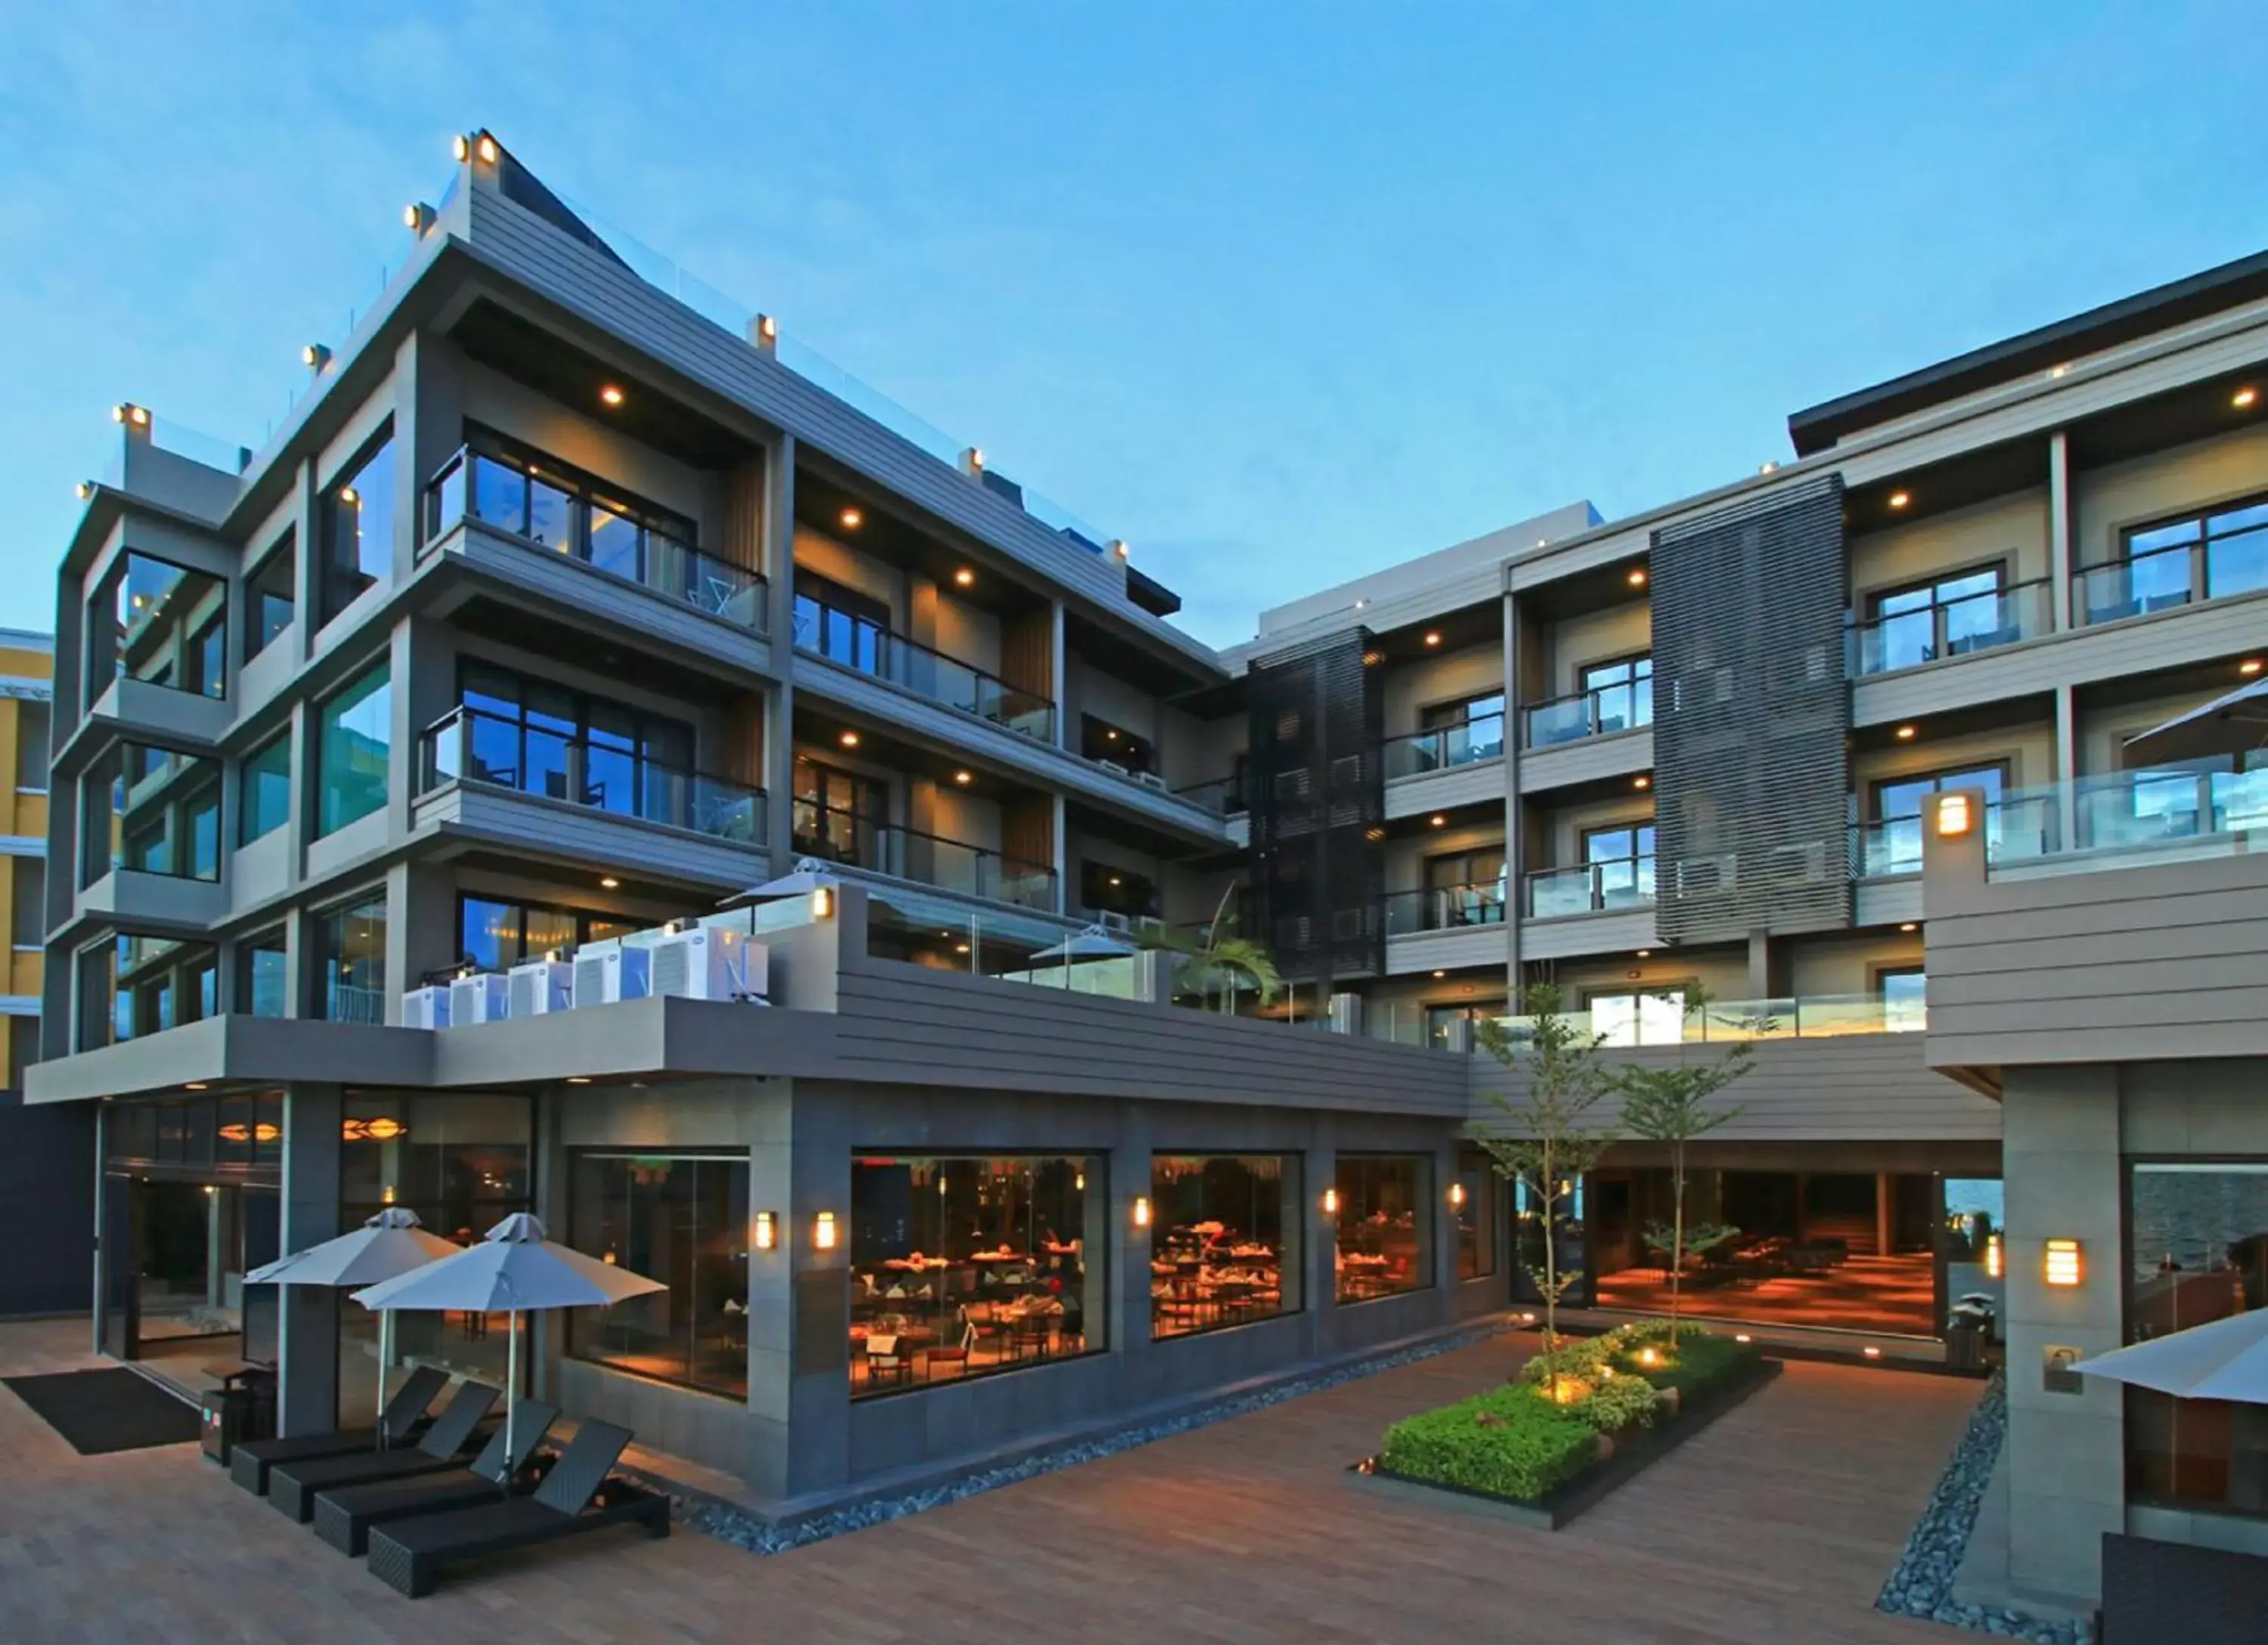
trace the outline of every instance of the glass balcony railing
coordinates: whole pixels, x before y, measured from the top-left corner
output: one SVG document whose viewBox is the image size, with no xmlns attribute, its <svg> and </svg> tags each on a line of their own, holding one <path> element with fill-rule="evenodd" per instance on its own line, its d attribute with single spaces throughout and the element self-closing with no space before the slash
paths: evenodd
<svg viewBox="0 0 2268 1645">
<path fill-rule="evenodd" d="M 1985 808 L 1991 834 L 1990 868 L 1999 871 L 2028 864 L 2095 868 L 2133 866 L 2136 855 L 2169 848 L 2230 852 L 2249 848 L 2251 834 L 2268 830 L 2268 751 L 2237 758 L 2232 756 L 2082 778 L 2070 782 L 2011 793 Z"/>
<path fill-rule="evenodd" d="M 468 519 L 541 550 L 567 555 L 622 580 L 633 583 L 755 632 L 768 628 L 768 583 L 760 572 L 722 561 L 681 540 L 627 507 L 618 509 L 596 496 L 579 496 L 539 479 L 531 483 L 515 467 L 468 446 L 449 459 L 426 487 L 425 539 L 430 544 Z"/>
<path fill-rule="evenodd" d="M 1948 658 L 1966 655 L 2039 636 L 2051 628 L 2050 580 L 2042 579 L 1884 614 L 1853 627 L 1850 635 L 1849 672 L 1855 678 L 1905 669 Z"/>
<path fill-rule="evenodd" d="M 1920 873 L 1922 867 L 1922 827 L 1919 816 L 1886 819 L 1854 824 L 1851 830 L 1851 867 L 1853 876 L 1863 879 L 1891 877 Z"/>
<path fill-rule="evenodd" d="M 1533 704 L 1525 710 L 1526 748 L 1543 749 L 1650 726 L 1653 719 L 1653 682 L 1649 678 L 1584 691 Z"/>
<path fill-rule="evenodd" d="M 1389 740 L 1383 744 L 1384 776 L 1389 779 L 1444 771 L 1503 756 L 1504 717 L 1498 712 L 1457 724 Z"/>
<path fill-rule="evenodd" d="M 1782 1039 L 1835 1037 L 1926 1030 L 1928 1022 L 1924 1000 L 1904 994 L 1833 994 L 1710 1001 L 1690 1012 L 1675 994 L 1619 1000 L 1614 1005 L 1563 1014 L 1578 1032 L 1611 1047 L 1738 1043 Z M 1516 1040 L 1534 1033 L 1535 1017 L 1508 1016 L 1497 1019 Z"/>
<path fill-rule="evenodd" d="M 1248 808 L 1241 774 L 1211 780 L 1174 791 L 1177 796 L 1216 815 L 1230 817 L 1244 815 Z"/>
<path fill-rule="evenodd" d="M 1056 907 L 1056 874 L 1047 866 L 1026 862 L 975 845 L 856 816 L 850 813 L 798 800 L 793 813 L 793 847 L 799 856 L 809 856 L 961 894 L 1042 911 Z"/>
<path fill-rule="evenodd" d="M 2268 588 L 2268 505 L 2255 505 L 2201 522 L 2207 534 L 2159 546 L 2144 546 L 2169 533 L 2153 532 L 2137 536 L 2125 557 L 2080 569 L 2074 595 L 2080 623 L 2095 624 Z M 2171 532 L 2198 531 L 2198 521 Z"/>
<path fill-rule="evenodd" d="M 422 795 L 453 781 L 476 783 L 533 794 L 632 820 L 681 829 L 732 843 L 761 846 L 766 840 L 766 793 L 759 788 L 657 760 L 625 744 L 549 733 L 503 718 L 461 706 L 427 728 L 420 739 L 419 792 Z"/>
<path fill-rule="evenodd" d="M 991 674 L 800 593 L 793 601 L 793 638 L 797 648 L 910 690 L 929 699 L 1047 743 L 1054 741 L 1055 709 L 1049 700 L 1011 685 Z"/>
<path fill-rule="evenodd" d="M 1388 893 L 1385 899 L 1385 931 L 1389 936 L 1502 925 L 1506 915 L 1507 885 L 1502 879 Z"/>
<path fill-rule="evenodd" d="M 1540 918 L 1647 906 L 1655 902 L 1655 861 L 1652 856 L 1608 859 L 1562 868 L 1536 871 L 1526 875 L 1528 916 Z"/>
</svg>

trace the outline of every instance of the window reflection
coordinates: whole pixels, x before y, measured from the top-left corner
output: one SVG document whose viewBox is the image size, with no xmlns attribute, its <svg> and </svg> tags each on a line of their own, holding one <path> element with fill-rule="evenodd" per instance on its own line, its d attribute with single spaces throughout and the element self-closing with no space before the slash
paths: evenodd
<svg viewBox="0 0 2268 1645">
<path fill-rule="evenodd" d="M 317 915 L 313 922 L 322 1015 L 329 1021 L 381 1025 L 386 1022 L 387 903 L 383 889 L 368 897 Z"/>
<path fill-rule="evenodd" d="M 1496 1232 L 1498 1179 L 1484 1154 L 1475 1148 L 1460 1148 L 1457 1162 L 1457 1175 L 1450 1205 L 1458 1243 L 1458 1278 L 1463 1281 L 1490 1276 L 1497 1272 Z"/>
<path fill-rule="evenodd" d="M 1296 1158 L 1276 1155 L 1155 1155 L 1152 1175 L 1152 1226 L 1151 1284 L 1152 1337 L 1160 1339 L 1299 1311 L 1300 1303 L 1297 1206 L 1300 1201 Z"/>
<path fill-rule="evenodd" d="M 718 1393 L 745 1398 L 747 1386 L 747 1239 L 750 1169 L 748 1156 L 585 1153 L 574 1160 L 571 1231 L 574 1249 L 667 1285 L 669 1290 L 631 1299 L 605 1310 L 584 1310 L 571 1318 L 570 1352 L 577 1358 Z"/>
<path fill-rule="evenodd" d="M 1101 1157 L 1047 1155 L 941 1156 L 865 1155 L 853 1160 L 850 1248 L 851 1295 L 850 1375 L 853 1398 L 1021 1368 L 1106 1346 L 1102 1208 L 1108 1204 Z"/>
<path fill-rule="evenodd" d="M 1341 1154 L 1336 1160 L 1336 1300 L 1344 1304 L 1425 1288 L 1432 1284 L 1427 1261 L 1431 1238 L 1429 1181 L 1432 1174 L 1430 1158 L 1421 1155 Z"/>
</svg>

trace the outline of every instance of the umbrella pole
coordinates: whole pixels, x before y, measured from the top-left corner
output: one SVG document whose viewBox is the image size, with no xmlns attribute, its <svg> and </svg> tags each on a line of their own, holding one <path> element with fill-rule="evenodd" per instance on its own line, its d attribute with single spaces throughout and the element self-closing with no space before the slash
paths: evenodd
<svg viewBox="0 0 2268 1645">
<path fill-rule="evenodd" d="M 376 1408 L 380 1445 L 385 1443 L 383 1420 L 387 1401 L 387 1373 L 392 1361 L 393 1345 L 393 1309 L 380 1311 Z"/>
<path fill-rule="evenodd" d="M 507 1410 L 505 1428 L 506 1458 L 513 1456 L 515 1420 L 519 1391 L 519 1312 L 514 1309 L 508 1317 Z"/>
</svg>

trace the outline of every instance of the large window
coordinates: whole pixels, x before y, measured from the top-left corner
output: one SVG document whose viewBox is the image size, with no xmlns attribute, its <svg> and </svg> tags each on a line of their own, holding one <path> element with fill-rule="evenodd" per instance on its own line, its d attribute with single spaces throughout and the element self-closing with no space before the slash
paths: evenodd
<svg viewBox="0 0 2268 1645">
<path fill-rule="evenodd" d="M 320 501 L 322 557 L 320 567 L 321 621 L 328 623 L 364 592 L 391 573 L 394 548 L 396 483 L 394 450 L 390 422 L 372 443 L 325 488 Z"/>
<path fill-rule="evenodd" d="M 1340 1154 L 1336 1164 L 1336 1299 L 1342 1305 L 1425 1288 L 1432 1283 L 1430 1269 L 1432 1229 L 1430 1156 L 1419 1155 Z"/>
<path fill-rule="evenodd" d="M 880 848 L 875 830 L 887 820 L 888 790 L 884 782 L 799 756 L 794 762 L 793 850 L 830 860 L 875 867 Z"/>
<path fill-rule="evenodd" d="M 235 1013 L 252 1016 L 280 1018 L 287 1014 L 287 976 L 288 953 L 285 930 L 279 926 L 239 939 L 237 952 Z"/>
<path fill-rule="evenodd" d="M 1468 726 L 1492 720 L 1500 721 L 1505 704 L 1504 693 L 1498 692 L 1426 706 L 1421 712 L 1421 728 L 1430 730 Z"/>
<path fill-rule="evenodd" d="M 220 771 L 218 761 L 138 743 L 115 743 L 91 766 L 85 782 L 82 827 L 82 881 L 88 884 L 114 869 L 210 881 L 218 875 Z"/>
<path fill-rule="evenodd" d="M 2268 498 L 2257 498 L 2225 505 L 2215 511 L 2130 531 L 2124 536 L 2118 558 L 2082 572 L 2080 595 L 2086 623 L 2099 623 L 2268 587 Z"/>
<path fill-rule="evenodd" d="M 317 981 L 322 1016 L 328 1020 L 377 1025 L 386 1022 L 387 904 L 382 889 L 353 903 L 319 913 L 313 921 L 317 960 Z"/>
<path fill-rule="evenodd" d="M 1919 1031 L 1926 1029 L 1926 978 L 1923 967 L 1903 967 L 1883 970 L 1877 975 L 1877 985 L 1882 1004 L 1884 1029 L 1890 1032 Z"/>
<path fill-rule="evenodd" d="M 1979 648 L 1979 643 L 1995 641 L 2007 621 L 2001 593 L 2005 581 L 2005 566 L 1996 564 L 1874 594 L 1868 601 L 1874 629 L 1864 659 L 1867 673 L 1901 669 Z"/>
<path fill-rule="evenodd" d="M 1105 1182 L 1101 1157 L 1073 1155 L 913 1156 L 863 1153 L 853 1160 L 849 1252 L 851 1266 L 850 1387 L 853 1398 L 1017 1369 L 1107 1346 Z"/>
<path fill-rule="evenodd" d="M 488 665 L 467 664 L 461 675 L 461 701 L 471 717 L 468 778 L 628 815 L 687 825 L 683 791 L 693 766 L 694 733 L 688 723 L 584 695 Z"/>
<path fill-rule="evenodd" d="M 1585 667 L 1580 673 L 1581 688 L 1592 707 L 1592 722 L 1595 734 L 1606 734 L 1647 726 L 1653 722 L 1653 660 L 1649 653 Z"/>
<path fill-rule="evenodd" d="M 217 1011 L 216 953 L 211 945 L 121 933 L 79 953 L 80 1049 L 84 1051 L 133 1040 L 214 1015 Z"/>
<path fill-rule="evenodd" d="M 1651 822 L 1590 830 L 1582 836 L 1583 859 L 1591 870 L 1594 906 L 1605 909 L 1621 908 L 1653 902 L 1655 893 L 1654 863 L 1655 828 Z"/>
<path fill-rule="evenodd" d="M 289 529 L 247 578 L 246 586 L 245 655 L 247 660 L 261 652 L 292 623 L 296 608 L 296 532 Z"/>
<path fill-rule="evenodd" d="M 284 825 L 289 818 L 291 738 L 287 728 L 247 755 L 239 770 L 239 845 L 247 845 Z"/>
<path fill-rule="evenodd" d="M 712 1156 L 652 1153 L 582 1153 L 573 1161 L 570 1237 L 574 1248 L 633 1272 L 663 1281 L 670 1288 L 600 1310 L 583 1310 L 571 1321 L 570 1352 L 576 1357 L 637 1374 L 745 1399 L 747 1388 L 747 1253 L 750 1167 L 747 1154 Z"/>
<path fill-rule="evenodd" d="M 51 704 L 26 699 L 17 704 L 16 785 L 20 792 L 48 793 L 50 780 Z"/>
<path fill-rule="evenodd" d="M 1080 866 L 1080 906 L 1090 912 L 1119 914 L 1130 919 L 1160 916 L 1163 905 L 1155 882 L 1149 877 L 1110 863 L 1085 859 Z"/>
<path fill-rule="evenodd" d="M 1981 789 L 1985 798 L 1988 848 L 1997 845 L 2003 815 L 1999 804 L 2006 780 L 2006 764 L 1998 762 L 1980 766 L 1952 768 L 1883 780 L 1874 785 L 1873 800 L 1875 826 L 1870 832 L 1866 849 L 1865 872 L 1871 875 L 1919 873 L 1922 864 L 1922 809 L 1932 795 L 1953 789 Z"/>
<path fill-rule="evenodd" d="M 1681 985 L 1645 992 L 1611 992 L 1590 993 L 1585 1001 L 1590 1014 L 1591 1031 L 1609 1046 L 1680 1044 L 1685 1037 L 1685 991 Z"/>
<path fill-rule="evenodd" d="M 1429 858 L 1425 866 L 1427 892 L 1426 929 L 1454 929 L 1470 926 L 1502 923 L 1505 918 L 1507 859 L 1504 847 L 1498 846 Z"/>
<path fill-rule="evenodd" d="M 1476 1148 L 1465 1147 L 1459 1149 L 1456 1178 L 1452 1186 L 1450 1199 L 1457 1242 L 1459 1280 L 1469 1280 L 1492 1275 L 1497 1272 L 1497 1215 L 1500 1181 L 1485 1154 Z"/>
<path fill-rule="evenodd" d="M 222 635 L 225 621 L 226 589 L 222 579 L 136 552 L 124 553 L 103 580 L 91 612 L 89 670 L 90 691 L 99 694 L 114 677 L 217 697 L 225 693 Z"/>
<path fill-rule="evenodd" d="M 2146 1340 L 2268 1306 L 2268 1163 L 2135 1163 L 2129 1173 L 2129 1275 L 2124 1313 L 2129 1340 Z M 2131 1387 L 2126 1392 L 2127 1488 L 2131 1498 L 2268 1517 L 2268 1412 L 2257 1405 L 2183 1398 Z"/>
<path fill-rule="evenodd" d="M 1298 1159 L 1283 1155 L 1197 1155 L 1159 1154 L 1152 1159 L 1151 1312 L 1153 1339 L 1174 1337 L 1298 1311 L 1301 1303 Z"/>
<path fill-rule="evenodd" d="M 553 950 L 571 951 L 583 943 L 622 937 L 645 923 L 556 906 L 469 895 L 460 896 L 460 962 L 482 970 L 501 971 L 529 957 L 541 958 Z"/>
<path fill-rule="evenodd" d="M 382 660 L 320 705 L 317 730 L 319 783 L 317 837 L 326 836 L 364 816 L 381 811 L 387 800 L 392 734 L 392 715 L 389 663 Z"/>
</svg>

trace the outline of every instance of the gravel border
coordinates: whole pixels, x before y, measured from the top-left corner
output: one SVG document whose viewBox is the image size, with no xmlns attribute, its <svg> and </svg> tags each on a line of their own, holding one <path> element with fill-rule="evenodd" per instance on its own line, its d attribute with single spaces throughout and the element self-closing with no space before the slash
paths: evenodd
<svg viewBox="0 0 2268 1645">
<path fill-rule="evenodd" d="M 2081 1621 L 2048 1621 L 2012 1608 L 1956 1604 L 1952 1592 L 1987 1487 L 2003 1445 L 2007 1429 L 2005 1373 L 1995 1372 L 1986 1388 L 1899 1560 L 1876 1600 L 1876 1609 L 1896 1615 L 1922 1619 L 2038 1645 L 2093 1645 L 2092 1627 Z"/>
<path fill-rule="evenodd" d="M 1206 1404 L 1154 1422 L 1140 1424 L 1032 1454 L 1015 1462 L 899 1495 L 876 1499 L 782 1525 L 768 1523 L 739 1506 L 647 1474 L 639 1481 L 671 1496 L 674 1517 L 688 1528 L 759 1555 L 775 1554 L 909 1516 L 1251 1413 L 1381 1372 L 1419 1362 L 1527 1328 L 1514 1322 L 1498 1319 L 1457 1330 L 1425 1342 L 1285 1381 L 1244 1395 Z"/>
</svg>

